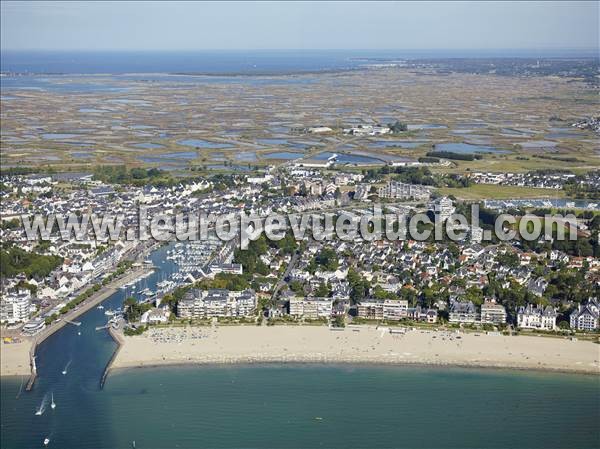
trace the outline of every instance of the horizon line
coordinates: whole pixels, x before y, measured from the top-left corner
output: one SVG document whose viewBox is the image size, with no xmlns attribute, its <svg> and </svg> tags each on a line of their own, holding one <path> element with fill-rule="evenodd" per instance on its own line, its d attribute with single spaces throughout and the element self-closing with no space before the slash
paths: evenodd
<svg viewBox="0 0 600 449">
<path fill-rule="evenodd" d="M 135 51 L 142 52 L 179 52 L 202 51 L 308 51 L 508 51 L 557 50 L 597 51 L 600 52 L 600 46 L 596 47 L 550 47 L 543 46 L 539 47 L 505 47 L 483 48 L 468 47 L 460 48 L 431 47 L 427 48 L 196 48 L 162 49 L 118 48 L 97 48 L 91 49 L 69 48 L 0 48 L 0 51 L 46 51 L 51 52 L 66 51 L 89 52 L 106 52 L 104 51 L 125 52 Z"/>
</svg>

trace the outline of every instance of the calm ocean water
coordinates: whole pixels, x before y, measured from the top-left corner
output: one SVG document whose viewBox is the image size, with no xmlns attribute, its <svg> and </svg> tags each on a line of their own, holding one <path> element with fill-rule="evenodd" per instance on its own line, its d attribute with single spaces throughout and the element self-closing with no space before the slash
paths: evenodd
<svg viewBox="0 0 600 449">
<path fill-rule="evenodd" d="M 234 74 L 292 73 L 314 71 L 350 69 L 365 64 L 364 58 L 397 58 L 401 59 L 463 57 L 560 57 L 597 56 L 594 52 L 571 50 L 539 50 L 278 50 L 227 51 L 161 52 L 152 51 L 140 52 L 125 51 L 119 52 L 99 51 L 95 52 L 67 51 L 1 51 L 0 66 L 2 72 L 65 73 L 92 74 L 97 73 L 196 73 L 217 74 L 221 73 Z"/>
<path fill-rule="evenodd" d="M 593 448 L 599 445 L 598 380 L 592 377 L 520 372 L 412 367 L 369 367 L 305 365 L 264 366 L 184 367 L 131 370 L 111 375 L 103 391 L 98 391 L 96 379 L 79 378 L 68 387 L 54 385 L 57 408 L 34 417 L 41 390 L 15 398 L 20 381 L 2 381 L 2 448 L 40 447 L 44 437 L 50 436 L 52 448 L 128 448 L 135 439 L 137 448 L 304 448 L 321 447 L 392 448 Z"/>
<path fill-rule="evenodd" d="M 0 447 L 4 449 L 42 447 L 44 438 L 50 437 L 50 447 L 65 449 L 98 448 L 129 448 L 135 440 L 137 448 L 298 448 L 327 447 L 385 448 L 390 447 L 461 448 L 595 448 L 600 444 L 600 377 L 490 370 L 415 367 L 287 365 L 180 367 L 129 370 L 111 374 L 104 389 L 100 391 L 99 382 L 104 368 L 116 346 L 105 331 L 94 331 L 107 320 L 103 310 L 93 309 L 81 317 L 81 327 L 66 326 L 47 340 L 38 351 L 39 377 L 32 392 L 21 392 L 23 378 L 5 378 L 1 380 L 0 417 Z M 160 269 L 137 287 L 152 287 L 176 267 L 165 258 L 165 246 L 154 253 L 151 258 Z M 126 292 L 120 291 L 105 302 L 106 308 L 120 307 Z M 57 405 L 53 411 L 48 405 L 52 394 Z M 34 413 L 45 404 L 45 412 L 38 417 Z"/>
</svg>

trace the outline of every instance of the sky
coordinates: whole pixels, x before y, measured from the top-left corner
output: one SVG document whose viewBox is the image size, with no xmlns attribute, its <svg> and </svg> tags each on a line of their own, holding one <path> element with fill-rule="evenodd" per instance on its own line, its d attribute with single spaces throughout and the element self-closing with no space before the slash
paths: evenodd
<svg viewBox="0 0 600 449">
<path fill-rule="evenodd" d="M 599 47 L 599 2 L 398 2 L 247 2 L 76 2 L 32 2 L 3 0 L 1 4 L 1 37 L 0 46 L 2 50 L 177 50 L 250 49 L 590 49 Z"/>
</svg>

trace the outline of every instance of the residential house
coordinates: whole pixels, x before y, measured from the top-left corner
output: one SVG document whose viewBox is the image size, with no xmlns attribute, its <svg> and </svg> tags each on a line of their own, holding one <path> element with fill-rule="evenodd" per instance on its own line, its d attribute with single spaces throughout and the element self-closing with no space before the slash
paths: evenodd
<svg viewBox="0 0 600 449">
<path fill-rule="evenodd" d="M 517 324 L 519 328 L 537 329 L 544 330 L 556 330 L 556 311 L 550 306 L 545 307 L 529 304 L 526 307 L 522 306 L 518 309 L 517 318 Z"/>
<path fill-rule="evenodd" d="M 473 324 L 480 320 L 475 306 L 471 301 L 463 302 L 456 300 L 452 300 L 450 305 L 449 316 L 449 322 L 454 323 L 460 323 Z"/>
</svg>

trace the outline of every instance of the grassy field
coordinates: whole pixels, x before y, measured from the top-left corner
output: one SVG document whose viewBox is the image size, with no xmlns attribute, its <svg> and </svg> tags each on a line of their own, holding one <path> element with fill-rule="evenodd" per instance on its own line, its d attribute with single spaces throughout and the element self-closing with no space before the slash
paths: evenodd
<svg viewBox="0 0 600 449">
<path fill-rule="evenodd" d="M 487 156 L 480 160 L 468 161 L 453 161 L 454 166 L 440 168 L 434 167 L 432 171 L 443 173 L 455 173 L 462 174 L 466 173 L 468 168 L 470 171 L 497 172 L 513 172 L 517 173 L 543 169 L 567 169 L 577 173 L 583 173 L 600 168 L 600 159 L 596 155 L 577 153 L 567 155 L 575 157 L 580 161 L 576 162 L 565 162 L 547 159 L 536 158 L 525 152 L 521 151 L 508 155 L 499 157 Z M 519 157 L 524 157 L 528 158 L 527 160 L 517 159 Z"/>
<path fill-rule="evenodd" d="M 515 186 L 503 186 L 483 184 L 475 184 L 467 188 L 442 188 L 438 189 L 439 193 L 445 195 L 452 195 L 460 199 L 468 200 L 491 199 L 509 199 L 532 198 L 563 198 L 566 194 L 561 190 L 523 187 Z"/>
</svg>

